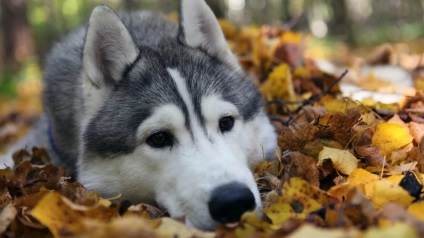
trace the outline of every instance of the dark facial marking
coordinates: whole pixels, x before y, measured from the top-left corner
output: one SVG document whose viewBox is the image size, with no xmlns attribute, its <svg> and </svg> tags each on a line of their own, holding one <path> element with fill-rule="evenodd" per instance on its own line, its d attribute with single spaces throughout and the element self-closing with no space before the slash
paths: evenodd
<svg viewBox="0 0 424 238">
<path fill-rule="evenodd" d="M 148 47 L 141 50 L 141 58 L 124 77 L 117 84 L 107 97 L 103 105 L 88 125 L 84 135 L 86 146 L 93 156 L 99 156 L 103 158 L 112 157 L 122 154 L 128 154 L 133 152 L 137 145 L 142 142 L 137 141 L 136 134 L 137 129 L 142 122 L 150 116 L 154 109 L 164 104 L 175 104 L 182 110 L 185 116 L 187 125 L 189 125 L 189 119 L 187 107 L 178 93 L 175 83 L 167 72 L 166 67 L 157 53 Z"/>
</svg>

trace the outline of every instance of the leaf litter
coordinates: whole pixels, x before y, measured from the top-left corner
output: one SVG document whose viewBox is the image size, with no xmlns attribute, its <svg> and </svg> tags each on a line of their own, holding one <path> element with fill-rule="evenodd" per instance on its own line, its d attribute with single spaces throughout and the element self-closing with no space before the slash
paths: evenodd
<svg viewBox="0 0 424 238">
<path fill-rule="evenodd" d="M 335 75 L 322 71 L 314 60 L 304 56 L 310 37 L 290 30 L 273 27 L 250 28 L 238 28 L 225 21 L 219 21 L 232 49 L 239 57 L 242 65 L 253 77 L 264 97 L 268 101 L 267 110 L 279 131 L 277 156 L 274 160 L 261 163 L 254 173 L 262 196 L 263 208 L 261 216 L 254 212 L 246 212 L 235 226 L 220 225 L 211 233 L 187 227 L 180 221 L 166 217 L 166 212 L 147 204 L 132 204 L 127 201 L 118 202 L 103 198 L 95 191 L 89 191 L 82 185 L 66 176 L 64 169 L 51 165 L 47 153 L 42 149 L 34 148 L 29 152 L 24 150 L 14 153 L 15 167 L 0 170 L 0 231 L 3 237 L 308 237 L 424 237 L 423 195 L 424 166 L 424 94 L 419 93 L 398 104 L 386 104 L 367 99 L 356 101 L 341 97 L 339 83 L 345 75 Z M 371 74 L 359 77 L 354 81 L 368 90 L 377 90 L 384 83 Z M 1 138 L 4 142 L 10 137 L 10 133 Z M 357 75 L 354 68 L 351 77 Z M 378 62 L 378 55 L 372 59 Z"/>
</svg>

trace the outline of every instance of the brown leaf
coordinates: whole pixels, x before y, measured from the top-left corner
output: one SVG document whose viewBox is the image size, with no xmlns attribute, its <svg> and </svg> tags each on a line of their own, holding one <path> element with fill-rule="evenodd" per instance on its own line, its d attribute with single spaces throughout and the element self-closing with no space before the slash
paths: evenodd
<svg viewBox="0 0 424 238">
<path fill-rule="evenodd" d="M 415 228 L 419 235 L 419 237 L 424 237 L 424 222 L 420 221 L 419 219 L 407 212 L 407 210 L 403 206 L 393 203 L 388 204 L 384 205 L 380 213 L 379 218 L 386 219 L 387 219 L 393 222 L 406 222 L 406 223 L 411 225 Z"/>
<path fill-rule="evenodd" d="M 354 147 L 355 152 L 363 159 L 365 160 L 367 166 L 371 166 L 380 167 L 387 166 L 387 162 L 386 164 L 384 157 L 379 153 L 379 148 L 376 146 L 369 145 L 371 146 L 358 146 Z"/>
<path fill-rule="evenodd" d="M 293 151 L 301 151 L 306 143 L 312 141 L 316 132 L 320 130 L 317 126 L 306 123 L 296 123 L 288 127 L 283 130 L 278 138 L 278 144 L 282 151 L 288 150 Z"/>
<path fill-rule="evenodd" d="M 424 135 L 424 124 L 417 123 L 413 122 L 410 122 L 409 125 L 409 131 L 412 136 L 413 136 L 415 143 L 419 144 L 421 139 Z"/>
<path fill-rule="evenodd" d="M 303 154 L 299 152 L 292 152 L 287 155 L 287 157 L 283 159 L 283 163 L 288 167 L 289 174 L 288 178 L 297 177 L 302 178 L 315 186 L 319 186 L 319 173 L 317 165 L 315 160 L 311 157 Z"/>
<path fill-rule="evenodd" d="M 424 173 L 424 137 L 422 137 L 418 145 L 418 151 L 417 156 L 418 168 L 420 173 Z"/>
<path fill-rule="evenodd" d="M 337 113 L 333 113 L 329 119 L 327 125 L 329 130 L 332 134 L 332 139 L 338 142 L 345 148 L 355 134 L 353 127 L 358 123 L 361 116 L 360 111 L 356 110 L 350 110 L 347 114 Z"/>
</svg>

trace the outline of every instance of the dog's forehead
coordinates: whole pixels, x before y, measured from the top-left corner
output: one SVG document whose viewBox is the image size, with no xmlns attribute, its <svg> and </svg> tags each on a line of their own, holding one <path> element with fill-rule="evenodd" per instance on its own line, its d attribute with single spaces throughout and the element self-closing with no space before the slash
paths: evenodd
<svg viewBox="0 0 424 238">
<path fill-rule="evenodd" d="M 139 125 L 151 115 L 155 109 L 166 104 L 174 104 L 182 111 L 185 117 L 185 125 L 190 131 L 190 121 L 194 117 L 189 115 L 187 104 L 174 78 L 170 74 L 169 69 L 175 70 L 181 77 L 187 90 L 186 94 L 192 102 L 196 118 L 204 125 L 204 115 L 202 111 L 202 99 L 211 95 L 219 95 L 223 100 L 233 104 L 238 110 L 244 120 L 252 119 L 258 112 L 261 106 L 260 94 L 246 76 L 242 73 L 233 71 L 226 65 L 198 50 L 186 49 L 182 46 L 175 46 L 173 51 L 165 48 L 161 50 L 153 49 L 140 49 L 140 56 L 106 100 L 87 128 L 84 137 L 91 152 L 102 157 L 106 157 L 117 154 L 130 153 L 134 150 L 137 144 L 136 132 Z"/>
<path fill-rule="evenodd" d="M 208 55 L 205 51 L 188 47 L 172 42 L 163 46 L 160 52 L 161 56 L 168 67 L 177 70 L 186 81 L 187 86 L 195 107 L 196 112 L 201 118 L 201 102 L 202 98 L 211 94 L 221 95 L 222 99 L 235 105 L 245 120 L 252 119 L 259 111 L 263 105 L 260 94 L 249 78 L 242 71 L 236 71 L 230 66 L 224 63 L 215 57 Z"/>
</svg>

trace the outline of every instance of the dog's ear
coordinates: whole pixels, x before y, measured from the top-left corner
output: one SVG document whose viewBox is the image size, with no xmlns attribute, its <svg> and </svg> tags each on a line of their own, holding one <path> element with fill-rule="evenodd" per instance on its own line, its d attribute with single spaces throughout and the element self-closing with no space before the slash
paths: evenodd
<svg viewBox="0 0 424 238">
<path fill-rule="evenodd" d="M 104 90 L 113 86 L 120 80 L 125 70 L 138 56 L 138 49 L 134 43 L 130 34 L 125 26 L 117 15 L 108 7 L 104 5 L 100 5 L 94 9 L 90 17 L 86 37 L 83 55 L 83 67 L 85 79 L 85 84 L 89 83 L 97 89 Z"/>
<path fill-rule="evenodd" d="M 198 47 L 221 60 L 236 69 L 241 69 L 237 59 L 230 50 L 216 18 L 211 10 L 204 0 L 180 0 L 180 8 L 179 31 L 178 36 L 180 41 L 189 46 L 197 48 Z"/>
</svg>

